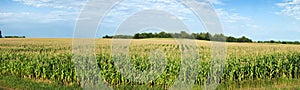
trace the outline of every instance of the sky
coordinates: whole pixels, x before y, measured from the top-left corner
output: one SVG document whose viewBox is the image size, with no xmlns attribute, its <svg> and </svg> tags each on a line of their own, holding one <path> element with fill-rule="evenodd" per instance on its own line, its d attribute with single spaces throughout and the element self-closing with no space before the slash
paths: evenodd
<svg viewBox="0 0 300 90">
<path fill-rule="evenodd" d="M 223 34 L 237 37 L 246 36 L 256 41 L 263 40 L 299 41 L 300 41 L 300 0 L 208 0 L 212 6 L 219 19 L 223 29 Z M 15 35 L 25 36 L 29 38 L 72 38 L 79 16 L 86 5 L 88 1 L 86 0 L 0 0 L 0 29 L 4 36 Z M 176 17 L 184 23 L 188 28 L 190 32 L 198 33 L 201 32 L 208 32 L 203 24 L 191 9 L 175 0 L 124 0 L 111 9 L 106 15 L 102 22 L 99 22 L 96 38 L 106 35 L 113 35 L 117 33 L 116 29 L 129 18 L 140 12 L 151 9 L 156 9 L 165 11 Z M 128 31 L 126 34 L 132 34 L 137 33 Z M 200 3 L 204 1 L 197 0 L 196 2 Z M 94 13 L 98 13 L 95 9 Z M 153 14 L 157 16 L 161 14 Z M 131 25 L 135 25 L 135 23 L 131 23 Z M 100 3 L 99 5 L 105 5 Z M 149 13 L 148 16 L 152 16 Z M 138 22 L 144 21 L 142 20 Z"/>
</svg>

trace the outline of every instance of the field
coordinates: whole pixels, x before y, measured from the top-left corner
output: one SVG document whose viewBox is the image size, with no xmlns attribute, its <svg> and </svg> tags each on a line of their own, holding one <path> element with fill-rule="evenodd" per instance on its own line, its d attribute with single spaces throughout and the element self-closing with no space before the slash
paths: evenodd
<svg viewBox="0 0 300 90">
<path fill-rule="evenodd" d="M 129 54 L 125 56 L 116 55 L 112 55 L 112 40 L 108 39 L 96 39 L 95 48 L 95 55 L 99 69 L 100 69 L 98 73 L 104 78 L 103 82 L 115 89 L 170 89 L 179 76 L 180 73 L 183 72 L 186 77 L 194 73 L 182 71 L 186 69 L 181 67 L 181 47 L 188 49 L 196 49 L 193 47 L 179 45 L 172 39 L 150 39 L 132 40 L 130 47 L 125 47 L 129 50 Z M 54 89 L 58 88 L 63 89 L 83 89 L 78 86 L 85 86 L 81 81 L 80 74 L 77 74 L 74 66 L 72 50 L 72 39 L 0 39 L 0 88 L 9 89 L 28 89 L 31 87 L 14 86 L 12 80 L 20 81 L 19 79 L 34 83 L 29 85 L 37 85 L 37 89 L 41 88 L 41 84 L 45 86 L 49 85 L 50 89 Z M 215 77 L 216 82 L 220 84 L 215 88 L 220 89 L 299 89 L 300 79 L 300 45 L 267 44 L 247 43 L 226 43 L 226 58 L 224 61 L 223 70 L 219 70 L 215 73 L 220 73 L 219 78 Z M 197 74 L 193 83 L 196 85 L 192 89 L 203 89 L 209 81 L 214 81 L 209 78 L 208 77 L 211 70 L 212 51 L 210 42 L 206 41 L 196 41 L 199 55 L 197 58 L 198 62 L 188 62 L 188 64 L 194 64 L 198 65 L 198 69 L 195 73 Z M 151 63 L 155 65 L 165 64 L 166 67 L 158 72 L 160 74 L 153 80 L 147 79 L 146 82 L 135 82 L 134 79 L 146 79 L 144 78 L 136 78 L 139 76 L 126 76 L 119 70 L 114 62 L 120 59 L 132 62 L 136 70 L 143 71 L 149 71 L 150 74 L 156 73 L 152 71 L 153 67 Z M 151 62 L 152 56 L 155 59 L 164 60 L 159 62 Z M 187 58 L 191 60 L 195 58 Z"/>
</svg>

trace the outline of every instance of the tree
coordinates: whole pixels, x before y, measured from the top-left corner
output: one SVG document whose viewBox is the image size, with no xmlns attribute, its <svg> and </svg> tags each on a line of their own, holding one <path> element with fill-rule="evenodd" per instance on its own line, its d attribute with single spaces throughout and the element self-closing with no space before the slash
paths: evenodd
<svg viewBox="0 0 300 90">
<path fill-rule="evenodd" d="M 237 41 L 240 42 L 252 42 L 252 40 L 248 38 L 247 38 L 244 36 L 243 35 L 240 39 L 239 37 Z"/>
<path fill-rule="evenodd" d="M 236 42 L 239 41 L 235 38 L 231 36 L 229 36 L 226 41 L 229 42 Z"/>
<path fill-rule="evenodd" d="M 133 36 L 127 35 L 116 35 L 111 38 L 114 38 L 125 39 L 129 39 L 133 38 Z"/>
<path fill-rule="evenodd" d="M 282 44 L 287 44 L 287 42 L 285 41 L 283 41 Z"/>
<path fill-rule="evenodd" d="M 172 38 L 172 35 L 169 33 L 164 32 L 160 32 L 160 34 L 159 32 L 156 38 Z"/>
<path fill-rule="evenodd" d="M 135 34 L 133 38 L 136 39 L 140 39 L 140 34 L 138 33 L 136 34 Z"/>
<path fill-rule="evenodd" d="M 181 33 L 169 33 L 165 32 L 153 33 L 150 32 L 150 33 L 143 32 L 145 33 L 137 33 L 133 35 L 135 36 L 127 35 L 121 35 L 109 36 L 107 35 L 102 38 L 129 38 L 139 39 L 154 38 L 176 38 L 193 39 L 202 40 L 213 41 L 230 42 L 252 42 L 252 40 L 244 36 L 240 38 L 236 38 L 231 36 L 226 36 L 223 34 L 222 33 L 218 34 L 210 34 L 209 32 L 205 33 L 194 33 L 190 34 L 184 31 L 179 32 Z M 295 43 L 297 42 L 293 42 L 291 43 Z"/>
<path fill-rule="evenodd" d="M 190 36 L 187 32 L 183 31 L 180 32 L 180 37 L 178 38 L 190 38 Z"/>
<path fill-rule="evenodd" d="M 154 37 L 153 33 L 148 33 L 147 37 L 151 38 L 155 38 Z"/>
<path fill-rule="evenodd" d="M 225 42 L 226 40 L 226 36 L 222 34 L 215 34 L 212 39 L 212 41 L 220 41 Z"/>
<path fill-rule="evenodd" d="M 205 35 L 205 39 L 203 40 L 210 40 L 210 39 L 212 35 L 211 34 L 207 32 Z"/>
<path fill-rule="evenodd" d="M 5 38 L 27 38 L 24 36 L 5 36 Z"/>
<path fill-rule="evenodd" d="M 0 31 L 0 38 L 3 38 L 2 35 L 1 29 Z"/>
<path fill-rule="evenodd" d="M 158 34 L 158 38 L 162 38 L 166 37 L 166 33 L 165 32 L 161 32 Z"/>
<path fill-rule="evenodd" d="M 102 38 L 112 38 L 114 36 L 110 36 L 106 35 Z"/>
</svg>

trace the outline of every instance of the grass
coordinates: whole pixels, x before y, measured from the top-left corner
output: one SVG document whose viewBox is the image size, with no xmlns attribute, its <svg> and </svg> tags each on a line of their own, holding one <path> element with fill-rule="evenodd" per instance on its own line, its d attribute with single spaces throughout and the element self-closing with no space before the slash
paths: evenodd
<svg viewBox="0 0 300 90">
<path fill-rule="evenodd" d="M 31 80 L 32 79 L 27 79 L 16 77 L 5 76 L 1 76 L 0 79 L 0 90 L 2 89 L 5 90 L 15 90 L 13 89 L 22 90 L 83 90 L 80 87 L 76 86 L 64 86 L 60 84 L 56 83 L 39 82 Z"/>
<path fill-rule="evenodd" d="M 300 88 L 300 80 L 296 79 L 286 79 L 280 78 L 282 79 L 264 80 L 249 81 L 237 82 L 233 82 L 221 83 L 217 88 L 217 90 L 266 90 L 299 90 Z M 81 90 L 83 89 L 77 86 L 64 86 L 60 84 L 56 83 L 54 83 L 38 82 L 28 79 L 21 78 L 17 77 L 13 77 L 3 76 L 1 77 L 0 78 L 0 90 L 11 90 L 15 89 L 20 90 L 20 89 L 25 90 Z M 123 85 L 119 86 L 114 86 L 113 89 L 118 90 L 165 90 L 165 86 L 157 86 L 151 87 L 144 85 L 127 85 L 121 86 Z M 192 90 L 202 90 L 202 86 L 195 85 Z"/>
<path fill-rule="evenodd" d="M 300 88 L 300 80 L 298 79 L 293 79 L 281 78 L 277 78 L 279 79 L 265 80 L 255 80 L 239 82 L 233 82 L 223 83 L 219 85 L 217 89 L 220 90 L 236 89 L 245 90 L 277 90 L 299 90 Z"/>
</svg>

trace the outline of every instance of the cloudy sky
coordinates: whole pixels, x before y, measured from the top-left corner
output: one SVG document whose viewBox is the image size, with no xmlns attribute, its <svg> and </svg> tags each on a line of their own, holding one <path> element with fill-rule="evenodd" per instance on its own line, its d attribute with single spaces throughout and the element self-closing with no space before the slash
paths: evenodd
<svg viewBox="0 0 300 90">
<path fill-rule="evenodd" d="M 300 41 L 300 0 L 209 0 L 218 16 L 221 22 L 225 34 L 237 37 L 246 36 L 255 40 L 277 40 Z M 3 33 L 3 35 L 24 35 L 31 38 L 72 38 L 75 26 L 82 8 L 87 4 L 87 0 L 0 0 L 0 29 Z M 151 9 L 157 9 L 166 11 L 175 16 L 184 22 L 191 32 L 207 32 L 203 27 L 201 22 L 190 9 L 174 0 L 125 0 L 111 9 L 111 10 L 99 25 L 99 29 L 97 33 L 97 38 L 107 34 L 112 35 L 116 32 L 115 29 L 129 17 L 140 11 Z M 103 3 L 98 5 L 104 5 Z"/>
</svg>

